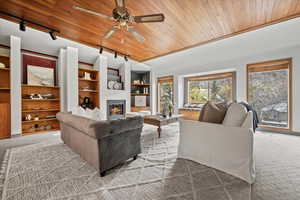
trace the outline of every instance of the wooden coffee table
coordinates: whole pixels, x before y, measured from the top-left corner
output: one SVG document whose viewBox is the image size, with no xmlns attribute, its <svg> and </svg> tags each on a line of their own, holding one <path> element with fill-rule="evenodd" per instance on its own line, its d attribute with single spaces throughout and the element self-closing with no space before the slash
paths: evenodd
<svg viewBox="0 0 300 200">
<path fill-rule="evenodd" d="M 172 115 L 171 117 L 167 117 L 165 118 L 160 115 L 148 115 L 144 116 L 144 123 L 152 125 L 157 126 L 158 137 L 162 136 L 161 135 L 161 128 L 162 126 L 177 122 L 178 122 L 181 117 L 183 117 L 183 115 Z"/>
</svg>

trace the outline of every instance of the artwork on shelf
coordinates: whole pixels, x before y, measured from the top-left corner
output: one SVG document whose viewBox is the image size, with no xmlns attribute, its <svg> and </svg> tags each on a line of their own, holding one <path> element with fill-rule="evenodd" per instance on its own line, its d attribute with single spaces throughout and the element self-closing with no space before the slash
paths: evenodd
<svg viewBox="0 0 300 200">
<path fill-rule="evenodd" d="M 146 105 L 146 96 L 135 96 L 135 106 L 138 107 L 145 107 Z"/>
<path fill-rule="evenodd" d="M 94 105 L 92 101 L 89 97 L 84 97 L 83 100 L 82 104 L 80 106 L 85 109 L 87 108 L 92 109 L 94 109 Z"/>
<path fill-rule="evenodd" d="M 5 64 L 0 62 L 0 68 L 5 68 Z"/>
<path fill-rule="evenodd" d="M 49 68 L 38 66 L 28 65 L 27 68 L 27 75 L 28 85 L 32 85 L 49 86 L 54 86 L 54 70 L 53 68 Z"/>
</svg>

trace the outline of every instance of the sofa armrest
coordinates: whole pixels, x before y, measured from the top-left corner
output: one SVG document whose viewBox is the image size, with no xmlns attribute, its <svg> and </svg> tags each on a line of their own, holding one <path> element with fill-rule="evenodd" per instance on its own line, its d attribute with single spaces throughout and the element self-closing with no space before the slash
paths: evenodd
<svg viewBox="0 0 300 200">
<path fill-rule="evenodd" d="M 211 123 L 203 122 L 192 120 L 180 120 L 180 128 L 183 127 L 192 127 L 197 128 L 194 130 L 198 130 L 200 132 L 207 129 L 213 129 L 217 131 L 220 131 L 225 132 L 223 131 L 230 132 L 228 131 L 234 132 L 239 134 L 242 132 L 248 132 L 245 134 L 249 134 L 251 135 L 252 129 L 252 127 L 235 127 L 225 126 L 221 124 Z M 248 130 L 250 130 L 250 134 L 249 131 Z"/>
<path fill-rule="evenodd" d="M 92 131 L 91 128 L 93 124 L 97 123 L 97 121 L 76 115 L 74 115 L 70 113 L 66 113 L 60 112 L 61 113 L 57 113 L 56 118 L 62 123 L 72 127 L 92 137 L 96 137 L 90 132 Z"/>
<path fill-rule="evenodd" d="M 107 121 L 99 121 L 96 123 L 91 124 L 90 127 L 92 130 L 96 138 L 99 139 L 110 136 L 122 133 L 122 132 L 131 131 L 129 130 L 141 129 L 143 126 L 143 118 L 140 116 L 135 116 L 133 117 L 127 117 L 126 119 L 122 119 Z"/>
</svg>

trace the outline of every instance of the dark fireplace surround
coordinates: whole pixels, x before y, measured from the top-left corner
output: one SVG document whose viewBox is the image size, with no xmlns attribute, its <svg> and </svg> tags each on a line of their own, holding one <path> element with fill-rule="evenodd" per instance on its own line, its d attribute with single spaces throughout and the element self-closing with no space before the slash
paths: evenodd
<svg viewBox="0 0 300 200">
<path fill-rule="evenodd" d="M 125 118 L 126 110 L 126 100 L 107 100 L 107 118 L 108 120 L 121 119 Z"/>
</svg>

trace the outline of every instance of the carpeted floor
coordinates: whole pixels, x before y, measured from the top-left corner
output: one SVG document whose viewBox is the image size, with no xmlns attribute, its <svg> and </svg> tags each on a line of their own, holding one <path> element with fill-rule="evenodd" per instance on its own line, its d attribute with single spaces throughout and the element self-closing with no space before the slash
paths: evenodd
<svg viewBox="0 0 300 200">
<path fill-rule="evenodd" d="M 288 135 L 256 133 L 255 138 L 255 145 L 257 176 L 256 182 L 250 187 L 247 183 L 221 172 L 193 162 L 176 158 L 178 139 L 178 125 L 174 124 L 163 128 L 163 136 L 158 140 L 155 127 L 146 126 L 142 136 L 143 152 L 136 161 L 127 163 L 110 171 L 108 175 L 103 178 L 99 177 L 98 172 L 88 165 L 67 147 L 60 142 L 57 135 L 49 140 L 39 143 L 9 150 L 4 159 L 0 177 L 0 196 L 2 200 L 25 199 L 33 199 L 92 200 L 100 199 L 109 200 L 180 200 L 249 200 L 300 200 L 300 137 Z"/>
</svg>

